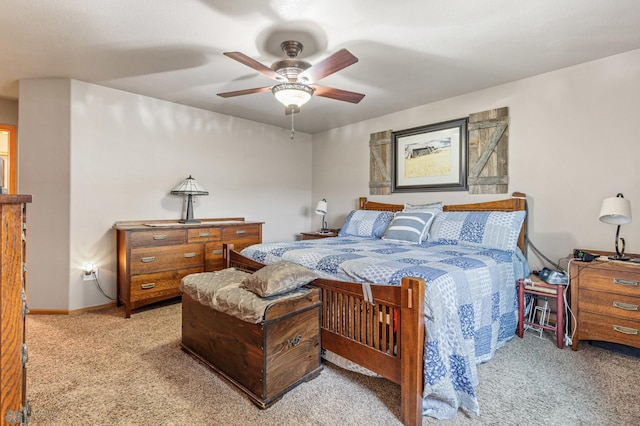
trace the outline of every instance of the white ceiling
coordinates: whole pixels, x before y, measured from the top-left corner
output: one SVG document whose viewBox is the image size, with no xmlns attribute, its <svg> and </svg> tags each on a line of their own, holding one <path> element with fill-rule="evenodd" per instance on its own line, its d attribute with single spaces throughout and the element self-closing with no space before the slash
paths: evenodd
<svg viewBox="0 0 640 426">
<path fill-rule="evenodd" d="M 0 0 L 0 98 L 18 99 L 18 80 L 24 78 L 71 78 L 282 127 L 290 127 L 290 119 L 270 92 L 225 99 L 216 93 L 273 85 L 275 81 L 221 54 L 226 51 L 239 51 L 266 65 L 284 57 L 278 45 L 287 39 L 299 40 L 306 46 L 300 57 L 314 64 L 344 47 L 359 58 L 359 62 L 321 80 L 318 84 L 367 94 L 358 105 L 315 96 L 295 117 L 296 131 L 314 133 L 572 65 L 640 48 L 640 1 L 634 0 L 315 0 L 51 0 L 44 1 Z"/>
</svg>

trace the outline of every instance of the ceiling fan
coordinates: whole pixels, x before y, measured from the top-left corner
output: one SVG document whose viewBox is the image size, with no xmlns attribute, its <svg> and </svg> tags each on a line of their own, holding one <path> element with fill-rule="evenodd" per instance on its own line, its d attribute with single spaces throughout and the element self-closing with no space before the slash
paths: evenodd
<svg viewBox="0 0 640 426">
<path fill-rule="evenodd" d="M 284 104 L 286 114 L 296 113 L 300 111 L 300 107 L 314 95 L 357 104 L 366 95 L 358 93 L 314 84 L 318 81 L 357 62 L 357 58 L 346 49 L 342 49 L 314 65 L 297 58 L 304 48 L 301 42 L 290 40 L 281 43 L 281 49 L 289 59 L 276 60 L 270 68 L 240 52 L 224 52 L 225 56 L 229 57 L 275 80 L 277 85 L 221 93 L 217 95 L 226 98 L 268 91 L 273 93 L 277 100 Z"/>
</svg>

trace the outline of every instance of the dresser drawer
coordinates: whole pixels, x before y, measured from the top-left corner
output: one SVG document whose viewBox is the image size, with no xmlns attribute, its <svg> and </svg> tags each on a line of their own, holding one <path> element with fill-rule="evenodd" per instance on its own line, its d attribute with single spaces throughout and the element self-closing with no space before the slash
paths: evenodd
<svg viewBox="0 0 640 426">
<path fill-rule="evenodd" d="M 578 318 L 579 329 L 578 336 L 580 340 L 584 339 L 605 341 L 628 345 L 640 348 L 640 322 L 605 316 L 596 314 L 589 312 L 580 311 Z"/>
<path fill-rule="evenodd" d="M 188 229 L 188 239 L 189 243 L 199 242 L 218 241 L 221 239 L 221 232 L 220 228 L 198 228 L 194 229 Z"/>
<path fill-rule="evenodd" d="M 180 289 L 180 284 L 183 277 L 190 274 L 202 272 L 203 267 L 198 267 L 164 272 L 134 276 L 131 280 L 131 291 L 130 293 L 132 302 L 152 298 L 178 296 L 181 294 Z"/>
<path fill-rule="evenodd" d="M 640 297 L 640 267 L 638 267 L 638 272 L 634 272 L 625 270 L 606 270 L 595 268 L 583 268 L 580 273 L 579 277 L 581 290 L 593 290 Z"/>
<path fill-rule="evenodd" d="M 261 224 L 246 224 L 242 225 L 224 226 L 222 233 L 222 239 L 226 241 L 247 239 L 260 240 L 261 238 Z"/>
<path fill-rule="evenodd" d="M 204 252 L 202 244 L 185 244 L 185 245 L 158 247 L 131 250 L 131 274 L 136 275 L 163 271 L 180 268 L 186 268 L 204 264 Z"/>
<path fill-rule="evenodd" d="M 621 294 L 617 294 L 602 292 L 598 292 L 587 290 L 583 290 L 580 295 L 579 305 L 579 309 L 604 315 L 609 315 L 624 319 L 640 321 L 640 298 L 632 297 Z"/>
<path fill-rule="evenodd" d="M 143 231 L 131 232 L 131 248 L 157 246 L 183 244 L 187 244 L 187 230 L 167 230 L 160 228 L 156 228 L 148 231 Z"/>
<path fill-rule="evenodd" d="M 234 244 L 234 251 L 239 251 L 251 245 L 260 243 L 260 239 L 235 239 L 237 240 L 232 240 L 217 242 L 213 242 L 205 244 L 205 271 L 216 271 L 222 269 L 224 265 L 223 252 L 223 244 Z"/>
</svg>

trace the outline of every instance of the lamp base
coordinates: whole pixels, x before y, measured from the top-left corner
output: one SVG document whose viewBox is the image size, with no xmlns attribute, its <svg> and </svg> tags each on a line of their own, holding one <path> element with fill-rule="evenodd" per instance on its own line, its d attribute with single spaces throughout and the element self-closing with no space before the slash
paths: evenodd
<svg viewBox="0 0 640 426">
<path fill-rule="evenodd" d="M 626 256 L 613 255 L 608 257 L 609 260 L 628 261 L 630 260 L 630 258 Z"/>
<path fill-rule="evenodd" d="M 201 221 L 194 219 L 183 219 L 185 220 L 180 220 L 179 223 L 184 224 L 200 224 L 201 222 Z"/>
</svg>

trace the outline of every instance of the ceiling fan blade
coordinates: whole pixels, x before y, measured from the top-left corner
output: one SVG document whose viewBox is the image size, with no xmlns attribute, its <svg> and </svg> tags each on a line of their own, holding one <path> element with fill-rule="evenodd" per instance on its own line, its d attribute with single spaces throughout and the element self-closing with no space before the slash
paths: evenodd
<svg viewBox="0 0 640 426">
<path fill-rule="evenodd" d="M 315 82 L 347 67 L 359 61 L 357 58 L 346 49 L 342 49 L 335 53 L 306 70 L 298 75 L 298 81 L 303 83 L 305 78 L 311 82 Z"/>
<path fill-rule="evenodd" d="M 255 70 L 273 79 L 279 81 L 283 80 L 282 76 L 270 68 L 240 52 L 224 52 L 223 54 L 228 57 L 237 61 Z"/>
<path fill-rule="evenodd" d="M 269 87 L 264 87 L 248 89 L 222 93 L 218 93 L 217 95 L 221 97 L 226 98 L 244 95 L 263 92 L 271 90 L 271 86 L 267 86 Z"/>
<path fill-rule="evenodd" d="M 364 97 L 366 95 L 358 93 L 324 86 L 312 85 L 311 87 L 315 88 L 314 96 L 318 96 L 349 102 L 356 104 L 360 102 Z"/>
</svg>

